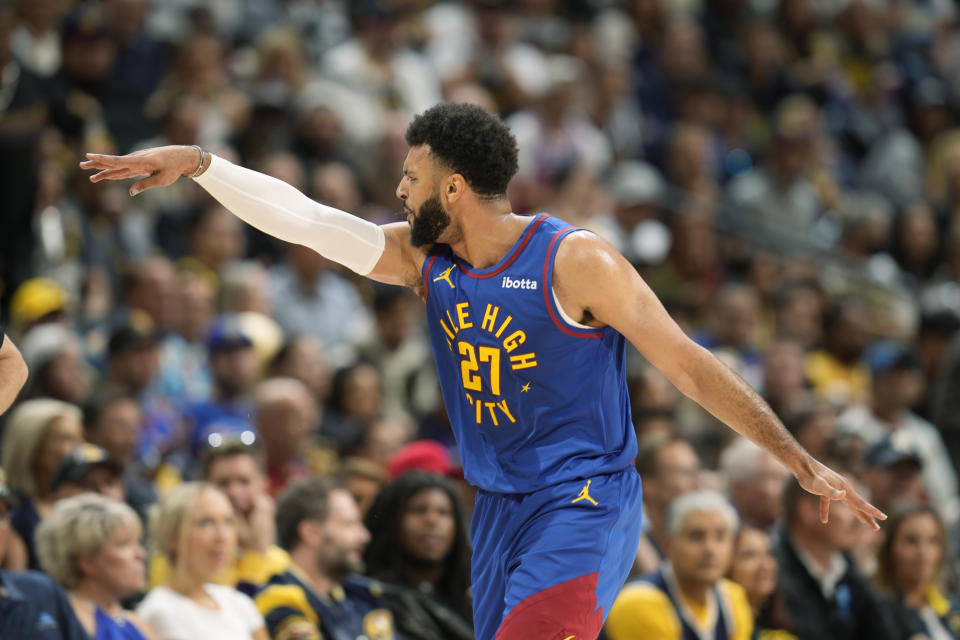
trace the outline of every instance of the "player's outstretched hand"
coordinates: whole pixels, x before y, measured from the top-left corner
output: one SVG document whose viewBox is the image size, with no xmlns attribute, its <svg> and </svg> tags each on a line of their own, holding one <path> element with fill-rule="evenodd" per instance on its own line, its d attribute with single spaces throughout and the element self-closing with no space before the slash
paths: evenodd
<svg viewBox="0 0 960 640">
<path fill-rule="evenodd" d="M 91 182 L 98 182 L 102 180 L 120 180 L 145 176 L 130 187 L 129 192 L 132 197 L 147 189 L 170 185 L 183 175 L 190 175 L 196 170 L 200 162 L 200 153 L 197 148 L 189 146 L 166 146 L 142 150 L 123 156 L 115 156 L 90 153 L 86 154 L 87 160 L 80 162 L 79 166 L 83 169 L 99 171 L 90 177 Z"/>
<path fill-rule="evenodd" d="M 888 517 L 876 507 L 865 500 L 856 490 L 848 479 L 812 458 L 809 461 L 810 468 L 803 473 L 798 474 L 797 478 L 801 486 L 807 491 L 820 497 L 820 510 L 821 522 L 827 523 L 829 515 L 829 509 L 831 501 L 839 501 L 844 503 L 856 516 L 861 521 L 869 525 L 875 530 L 880 529 L 876 519 L 884 520 Z"/>
</svg>

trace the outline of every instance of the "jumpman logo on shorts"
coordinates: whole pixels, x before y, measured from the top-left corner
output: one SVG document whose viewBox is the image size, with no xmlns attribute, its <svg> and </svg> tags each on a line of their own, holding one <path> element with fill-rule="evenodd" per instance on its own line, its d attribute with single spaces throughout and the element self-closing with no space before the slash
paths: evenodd
<svg viewBox="0 0 960 640">
<path fill-rule="evenodd" d="M 441 280 L 445 281 L 449 284 L 451 288 L 455 288 L 455 286 L 452 282 L 450 278 L 450 273 L 455 267 L 455 265 L 451 265 L 451 266 L 442 272 L 441 272 L 439 276 L 433 279 L 433 282 L 441 281 Z"/>
<path fill-rule="evenodd" d="M 587 484 L 581 490 L 579 494 L 571 503 L 575 503 L 582 500 L 586 500 L 590 502 L 595 506 L 598 506 L 598 502 L 589 495 L 589 488 L 592 480 L 588 480 Z"/>
</svg>

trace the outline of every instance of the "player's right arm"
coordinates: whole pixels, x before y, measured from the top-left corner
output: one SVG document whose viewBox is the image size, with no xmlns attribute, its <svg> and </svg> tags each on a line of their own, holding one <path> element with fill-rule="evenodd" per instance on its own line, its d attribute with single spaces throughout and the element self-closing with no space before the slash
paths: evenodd
<svg viewBox="0 0 960 640">
<path fill-rule="evenodd" d="M 79 164 L 82 168 L 99 170 L 90 181 L 142 178 L 130 186 L 130 194 L 134 196 L 150 188 L 169 185 L 182 176 L 191 176 L 199 169 L 196 181 L 231 212 L 261 231 L 285 241 L 304 245 L 360 274 L 382 282 L 416 287 L 420 281 L 420 268 L 426 253 L 409 245 L 409 227 L 404 223 L 379 226 L 353 215 L 313 201 L 285 182 L 233 164 L 221 158 L 204 153 L 201 167 L 201 154 L 196 148 L 187 146 L 167 146 L 142 150 L 123 156 L 87 154 L 87 160 Z"/>
</svg>

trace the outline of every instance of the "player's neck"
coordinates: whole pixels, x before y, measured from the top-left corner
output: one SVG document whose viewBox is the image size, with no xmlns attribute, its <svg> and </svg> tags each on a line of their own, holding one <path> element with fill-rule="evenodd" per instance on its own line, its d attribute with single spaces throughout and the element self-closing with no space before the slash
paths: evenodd
<svg viewBox="0 0 960 640">
<path fill-rule="evenodd" d="M 492 266 L 501 261 L 515 244 L 529 223 L 531 218 L 511 214 L 508 201 L 504 200 L 490 205 L 479 208 L 460 218 L 462 233 L 460 240 L 450 245 L 455 254 L 465 260 L 476 269 L 484 269 Z"/>
</svg>

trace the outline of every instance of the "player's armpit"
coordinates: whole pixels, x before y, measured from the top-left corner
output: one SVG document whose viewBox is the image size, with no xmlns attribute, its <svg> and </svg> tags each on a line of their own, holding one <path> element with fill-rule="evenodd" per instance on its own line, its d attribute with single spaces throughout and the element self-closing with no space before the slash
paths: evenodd
<svg viewBox="0 0 960 640">
<path fill-rule="evenodd" d="M 413 247 L 410 242 L 410 229 L 406 221 L 382 225 L 385 238 L 385 243 L 383 253 L 374 267 L 366 276 L 374 280 L 385 283 L 406 286 L 417 290 L 422 286 L 421 277 L 421 269 L 429 248 L 421 248 Z"/>
<path fill-rule="evenodd" d="M 565 311 L 576 319 L 584 317 L 591 318 L 597 323 L 613 327 L 625 336 L 647 360 L 662 372 L 683 392 L 690 396 L 695 390 L 695 384 L 689 372 L 699 359 L 712 356 L 688 338 L 670 316 L 656 296 L 630 263 L 607 241 L 589 232 L 575 232 L 564 238 L 557 252 L 554 268 L 554 285 L 559 300 Z"/>
</svg>

